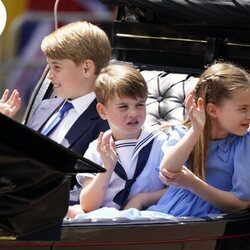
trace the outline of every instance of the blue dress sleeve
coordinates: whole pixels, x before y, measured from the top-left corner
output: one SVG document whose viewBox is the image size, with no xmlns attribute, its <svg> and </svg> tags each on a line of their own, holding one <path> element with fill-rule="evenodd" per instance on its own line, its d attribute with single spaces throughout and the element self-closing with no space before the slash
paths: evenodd
<svg viewBox="0 0 250 250">
<path fill-rule="evenodd" d="M 174 146 L 177 142 L 181 140 L 182 137 L 186 134 L 187 130 L 188 129 L 183 126 L 172 126 L 167 134 L 167 138 L 165 142 L 162 147 L 163 151 L 166 152 L 167 148 L 171 146 Z"/>
<path fill-rule="evenodd" d="M 232 192 L 239 198 L 243 200 L 250 200 L 250 132 L 249 132 L 244 136 L 239 138 L 238 142 L 235 146 L 234 167 L 234 171 L 232 181 L 233 189 L 232 187 Z"/>
<path fill-rule="evenodd" d="M 165 142 L 162 146 L 162 150 L 164 153 L 167 152 L 168 148 L 175 145 L 178 141 L 179 142 L 186 133 L 188 130 L 188 128 L 183 126 L 172 126 L 169 131 L 167 135 L 168 136 L 166 141 Z M 187 167 L 188 167 L 188 160 L 183 164 Z"/>
</svg>

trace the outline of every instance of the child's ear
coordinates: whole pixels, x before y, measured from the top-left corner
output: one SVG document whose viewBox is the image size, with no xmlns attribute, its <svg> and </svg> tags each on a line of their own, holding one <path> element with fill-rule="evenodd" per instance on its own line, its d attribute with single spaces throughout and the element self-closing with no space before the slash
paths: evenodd
<svg viewBox="0 0 250 250">
<path fill-rule="evenodd" d="M 92 76 L 95 72 L 95 65 L 93 61 L 90 59 L 88 59 L 84 61 L 82 67 L 83 65 L 83 70 L 85 75 L 87 76 L 85 77 L 89 77 Z"/>
<path fill-rule="evenodd" d="M 108 119 L 107 118 L 106 113 L 106 109 L 104 105 L 102 103 L 98 102 L 96 106 L 97 111 L 100 117 L 104 120 Z"/>
<path fill-rule="evenodd" d="M 207 107 L 207 112 L 210 117 L 215 118 L 217 117 L 217 106 L 215 104 L 209 103 L 208 103 L 206 109 Z"/>
</svg>

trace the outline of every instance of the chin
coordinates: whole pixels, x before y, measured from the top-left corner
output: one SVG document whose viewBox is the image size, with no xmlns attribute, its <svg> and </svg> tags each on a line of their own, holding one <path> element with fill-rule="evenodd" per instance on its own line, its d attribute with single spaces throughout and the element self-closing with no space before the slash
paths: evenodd
<svg viewBox="0 0 250 250">
<path fill-rule="evenodd" d="M 248 129 L 245 130 L 241 132 L 235 133 L 234 134 L 238 136 L 243 136 L 249 132 L 250 130 Z"/>
</svg>

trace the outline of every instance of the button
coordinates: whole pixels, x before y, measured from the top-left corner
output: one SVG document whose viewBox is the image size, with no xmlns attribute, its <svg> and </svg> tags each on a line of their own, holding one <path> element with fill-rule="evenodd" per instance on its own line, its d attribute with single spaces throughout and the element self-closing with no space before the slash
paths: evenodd
<svg viewBox="0 0 250 250">
<path fill-rule="evenodd" d="M 159 102 L 163 101 L 163 97 L 162 96 L 158 96 L 160 97 L 157 97 L 157 102 Z"/>
</svg>

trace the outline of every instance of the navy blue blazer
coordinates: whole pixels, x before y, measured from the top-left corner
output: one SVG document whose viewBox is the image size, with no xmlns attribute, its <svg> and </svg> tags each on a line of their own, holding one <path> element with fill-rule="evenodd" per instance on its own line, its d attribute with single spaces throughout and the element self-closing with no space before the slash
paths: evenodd
<svg viewBox="0 0 250 250">
<path fill-rule="evenodd" d="M 87 149 L 90 142 L 96 139 L 101 131 L 105 131 L 109 129 L 108 124 L 106 120 L 101 119 L 96 109 L 97 100 L 95 99 L 80 117 L 78 118 L 65 136 L 66 141 L 62 145 L 75 151 L 83 155 Z M 60 98 L 55 98 L 51 99 L 46 99 L 42 101 L 28 121 L 26 125 L 34 130 L 41 131 L 44 126 L 49 119 L 61 106 L 64 100 Z"/>
<path fill-rule="evenodd" d="M 90 142 L 91 142 L 97 138 L 100 132 L 103 132 L 109 129 L 109 126 L 106 120 L 101 119 L 96 109 L 97 100 L 95 99 L 85 111 L 75 122 L 65 136 L 65 143 L 62 143 L 62 145 L 75 151 L 83 155 L 87 149 Z M 33 114 L 28 120 L 26 125 L 31 128 L 37 131 L 41 131 L 44 126 L 49 119 L 61 106 L 64 100 L 60 98 L 55 98 L 51 99 L 46 99 L 41 102 Z M 75 188 L 70 194 L 70 204 L 72 205 L 78 202 L 78 198 L 79 193 L 74 186 L 77 184 L 75 176 L 72 176 L 71 184 L 71 188 Z"/>
</svg>

